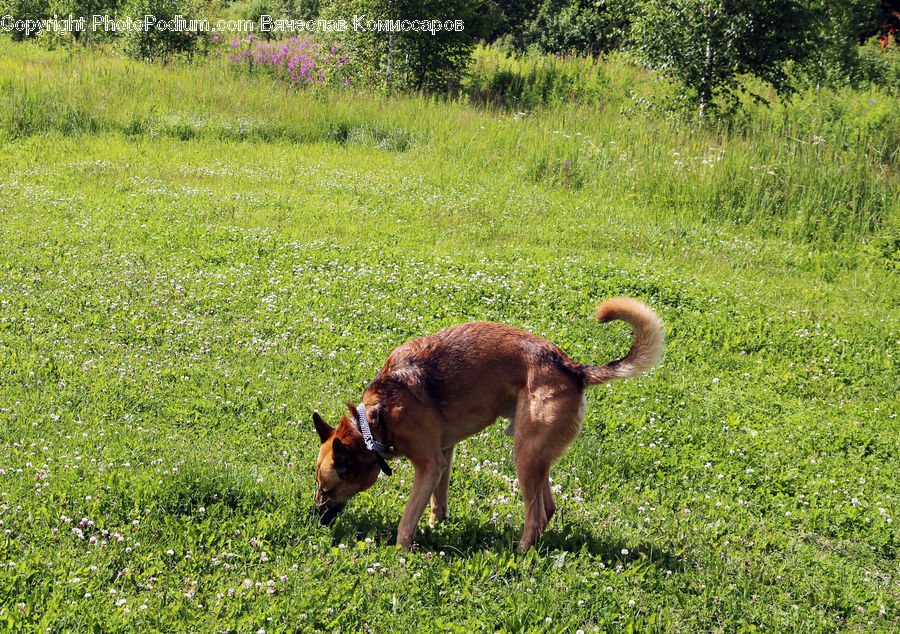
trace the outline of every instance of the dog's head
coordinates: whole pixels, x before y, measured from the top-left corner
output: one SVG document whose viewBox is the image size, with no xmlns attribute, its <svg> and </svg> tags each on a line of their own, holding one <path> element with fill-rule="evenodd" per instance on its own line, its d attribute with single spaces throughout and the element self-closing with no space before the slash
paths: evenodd
<svg viewBox="0 0 900 634">
<path fill-rule="evenodd" d="M 318 413 L 314 413 L 313 421 L 321 442 L 319 453 L 316 463 L 316 491 L 314 512 L 319 515 L 323 524 L 327 524 L 334 520 L 352 496 L 372 486 L 379 476 L 380 468 L 374 453 L 367 449 L 362 434 L 354 423 L 356 408 L 354 404 L 348 403 L 350 415 L 344 415 L 335 429 L 321 418 Z"/>
</svg>

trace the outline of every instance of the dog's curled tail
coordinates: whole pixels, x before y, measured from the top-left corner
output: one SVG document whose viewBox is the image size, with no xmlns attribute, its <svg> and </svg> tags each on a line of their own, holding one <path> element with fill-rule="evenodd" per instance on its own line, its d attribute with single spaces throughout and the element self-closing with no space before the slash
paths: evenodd
<svg viewBox="0 0 900 634">
<path fill-rule="evenodd" d="M 612 380 L 629 378 L 637 376 L 648 370 L 658 362 L 662 354 L 664 337 L 662 322 L 653 310 L 641 301 L 627 297 L 618 297 L 603 301 L 596 309 L 595 316 L 597 320 L 604 323 L 615 320 L 623 320 L 632 327 L 634 337 L 632 345 L 626 356 L 601 366 L 583 366 L 586 386 L 601 384 Z"/>
</svg>

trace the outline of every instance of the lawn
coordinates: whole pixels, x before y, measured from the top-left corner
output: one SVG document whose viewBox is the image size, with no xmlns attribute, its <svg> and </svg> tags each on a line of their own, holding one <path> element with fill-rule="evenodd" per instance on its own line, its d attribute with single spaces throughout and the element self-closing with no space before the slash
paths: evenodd
<svg viewBox="0 0 900 634">
<path fill-rule="evenodd" d="M 787 110 L 752 110 L 743 128 L 698 127 L 630 106 L 624 89 L 602 107 L 578 102 L 520 111 L 412 96 L 385 97 L 352 92 L 307 94 L 209 62 L 158 67 L 92 53 L 48 52 L 0 41 L 0 455 L 0 624 L 15 631 L 658 631 L 900 631 L 900 435 L 897 362 L 900 339 L 897 233 L 900 202 L 894 130 L 900 106 L 877 90 L 802 95 Z M 508 439 L 499 423 L 458 447 L 451 484 L 449 521 L 432 530 L 422 522 L 414 550 L 397 552 L 392 540 L 411 484 L 412 468 L 401 460 L 328 529 L 310 518 L 318 441 L 310 417 L 315 410 L 333 422 L 358 397 L 392 348 L 409 338 L 474 319 L 506 322 L 545 336 L 583 363 L 603 363 L 626 352 L 631 334 L 622 323 L 599 325 L 590 316 L 598 301 L 617 294 L 638 297 L 653 306 L 666 324 L 667 346 L 662 365 L 643 377 L 590 390 L 584 432 L 551 472 L 560 511 L 534 550 L 516 555 L 524 515 Z M 603 71 L 612 85 L 648 90 L 650 78 L 618 62 Z"/>
</svg>

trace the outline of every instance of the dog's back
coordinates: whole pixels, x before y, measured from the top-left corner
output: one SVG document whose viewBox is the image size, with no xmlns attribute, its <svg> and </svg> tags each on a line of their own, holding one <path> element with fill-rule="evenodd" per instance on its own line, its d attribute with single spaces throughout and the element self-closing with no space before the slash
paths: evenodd
<svg viewBox="0 0 900 634">
<path fill-rule="evenodd" d="M 408 341 L 394 349 L 379 372 L 379 377 L 391 377 L 404 383 L 421 402 L 441 407 L 451 406 L 462 397 L 466 400 L 489 398 L 507 401 L 523 388 L 560 382 L 565 389 L 579 388 L 640 375 L 658 362 L 663 347 L 663 332 L 660 320 L 646 304 L 630 298 L 620 297 L 604 301 L 596 310 L 595 318 L 602 322 L 621 320 L 632 326 L 634 338 L 631 348 L 625 357 L 600 366 L 584 365 L 572 359 L 553 343 L 539 336 L 508 325 L 490 322 L 472 322 L 448 328 L 433 334 Z M 505 415 L 505 409 L 494 416 Z"/>
<path fill-rule="evenodd" d="M 434 410 L 443 419 L 451 421 L 454 429 L 448 441 L 456 442 L 485 428 L 501 416 L 513 419 L 521 392 L 525 389 L 536 389 L 539 383 L 562 383 L 568 389 L 580 389 L 583 382 L 582 366 L 568 357 L 554 344 L 538 336 L 507 325 L 489 322 L 473 322 L 449 328 L 427 336 L 411 340 L 393 350 L 370 388 L 384 379 L 392 379 L 405 385 L 421 406 Z"/>
</svg>

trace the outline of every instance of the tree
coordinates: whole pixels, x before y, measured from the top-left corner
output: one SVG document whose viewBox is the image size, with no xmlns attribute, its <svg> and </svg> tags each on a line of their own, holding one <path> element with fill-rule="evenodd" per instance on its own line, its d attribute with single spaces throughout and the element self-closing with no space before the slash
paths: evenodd
<svg viewBox="0 0 900 634">
<path fill-rule="evenodd" d="M 348 52 L 351 71 L 358 81 L 390 90 L 395 87 L 431 91 L 446 89 L 456 83 L 468 66 L 478 33 L 481 0 L 331 0 L 323 4 L 322 17 L 347 21 L 350 26 L 341 36 L 342 42 Z M 433 33 L 420 27 L 428 20 L 440 23 Z M 446 27 L 459 20 L 465 26 L 461 31 Z"/>
<path fill-rule="evenodd" d="M 514 49 L 524 49 L 526 45 L 525 35 L 531 23 L 534 19 L 541 5 L 541 0 L 487 0 L 484 4 L 485 11 L 493 16 L 492 29 L 483 35 L 487 40 L 504 42 Z"/>
<path fill-rule="evenodd" d="M 86 19 L 86 29 L 72 32 L 71 36 L 60 34 L 52 29 L 40 31 L 41 36 L 49 38 L 44 42 L 55 44 L 77 40 L 86 45 L 93 36 L 91 28 L 91 16 L 95 14 L 104 15 L 114 15 L 118 9 L 120 0 L 0 0 L 0 18 L 7 15 L 13 16 L 14 20 L 42 20 L 51 19 L 55 16 L 62 20 L 71 15 L 76 18 L 82 17 Z M 22 40 L 28 37 L 38 37 L 38 31 L 27 34 L 23 31 L 14 30 L 10 33 L 14 40 Z M 101 30 L 101 38 L 104 38 Z"/>
<path fill-rule="evenodd" d="M 818 24 L 816 40 L 810 57 L 804 67 L 810 79 L 818 86 L 825 84 L 857 83 L 864 79 L 865 73 L 864 64 L 859 53 L 859 44 L 869 35 L 875 34 L 881 24 L 879 12 L 881 3 L 877 0 L 818 0 L 814 5 Z"/>
<path fill-rule="evenodd" d="M 752 75 L 770 83 L 779 94 L 788 94 L 793 90 L 786 71 L 786 62 L 792 59 L 799 60 L 808 55 L 815 28 L 814 14 L 809 4 L 793 0 L 643 0 L 640 5 L 632 33 L 635 49 L 647 64 L 682 83 L 699 106 L 700 118 L 706 116 L 719 98 L 735 103 L 739 92 L 748 88 L 741 81 L 742 75 Z"/>
<path fill-rule="evenodd" d="M 190 53 L 201 34 L 185 29 L 150 29 L 128 30 L 118 36 L 119 43 L 123 51 L 133 57 L 151 61 L 169 58 L 180 53 Z M 160 23 L 173 23 L 177 16 L 188 22 L 202 17 L 202 0 L 127 0 L 116 18 L 129 18 L 140 22 L 147 16 L 152 16 Z"/>
<path fill-rule="evenodd" d="M 524 36 L 527 45 L 534 44 L 542 51 L 550 53 L 603 53 L 619 48 L 627 36 L 633 16 L 633 3 L 628 0 L 543 0 L 534 20 L 530 22 Z"/>
</svg>

